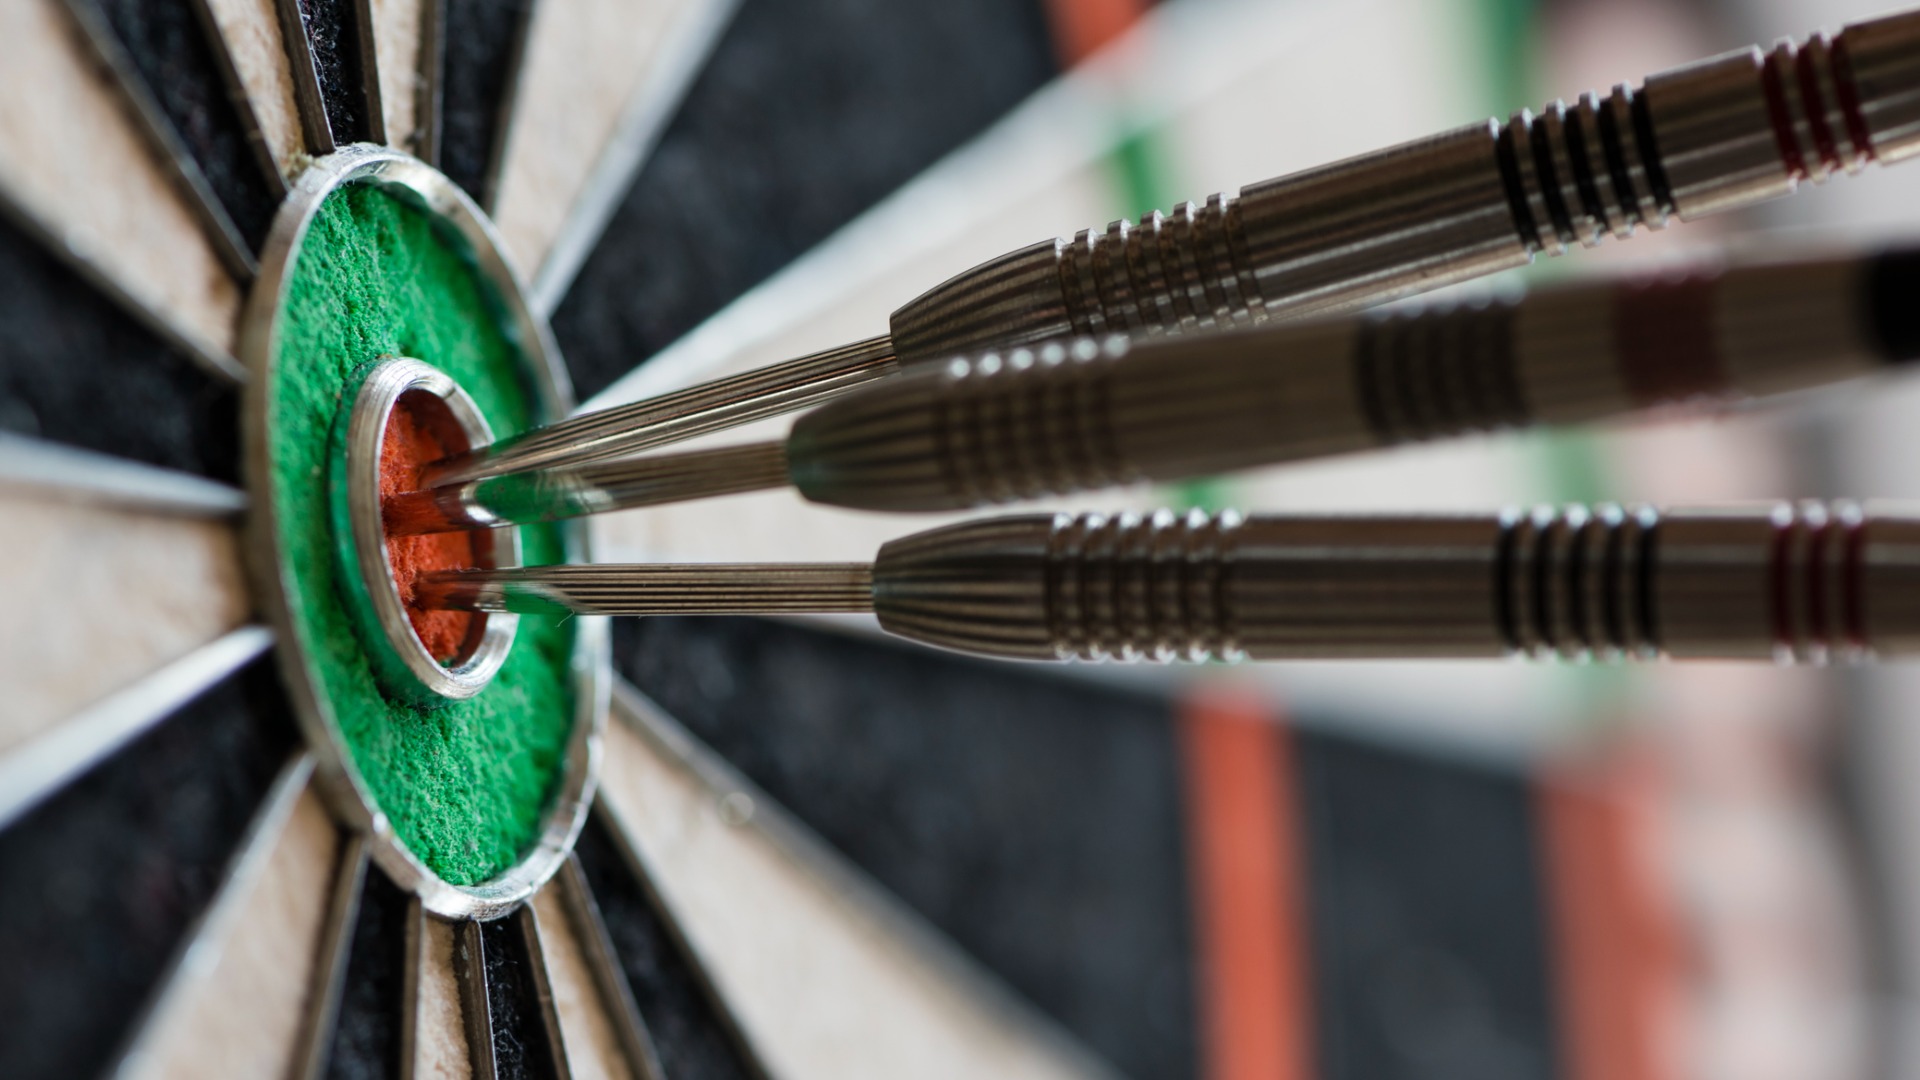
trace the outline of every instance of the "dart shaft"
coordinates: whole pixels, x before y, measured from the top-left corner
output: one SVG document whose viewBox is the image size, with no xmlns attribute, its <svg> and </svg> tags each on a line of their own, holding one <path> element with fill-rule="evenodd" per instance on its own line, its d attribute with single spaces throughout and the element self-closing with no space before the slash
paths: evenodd
<svg viewBox="0 0 1920 1080">
<path fill-rule="evenodd" d="M 1029 344 L 1070 335 L 1145 335 L 1240 326 L 1261 320 L 1354 308 L 1509 268 L 1580 245 L 1759 203 L 1875 160 L 1891 163 L 1920 152 L 1920 11 L 1850 25 L 1835 36 L 1742 50 L 1652 76 L 1642 84 L 1466 127 L 1150 215 L 1030 246 L 974 267 L 895 310 L 888 336 L 546 429 L 446 465 L 434 483 L 459 483 L 524 468 L 553 467 L 616 456 L 823 401 L 891 371 L 990 348 Z"/>
<path fill-rule="evenodd" d="M 731 564 L 609 566 L 583 565 L 464 571 L 430 577 L 421 583 L 419 597 L 424 606 L 495 612 L 557 615 L 570 613 L 616 615 L 827 613 L 872 610 L 872 569 L 865 563 L 848 564 Z"/>
<path fill-rule="evenodd" d="M 772 442 L 673 454 L 663 454 L 513 474 L 402 494 L 385 500 L 382 516 L 388 535 L 409 535 L 507 526 L 564 519 L 786 486 L 788 477 L 784 443 Z"/>
<path fill-rule="evenodd" d="M 874 611 L 884 629 L 910 639 L 974 654 L 1028 660 L 1099 659 L 1490 657 L 1509 654 L 1823 659 L 1920 653 L 1920 518 L 1864 513 L 1853 506 L 1779 506 L 1661 513 L 1647 508 L 1440 516 L 1030 515 L 974 521 L 892 541 L 872 564 L 741 566 L 585 566 L 442 573 L 428 577 L 421 594 L 431 606 L 626 614 Z"/>
<path fill-rule="evenodd" d="M 899 365 L 884 335 L 673 393 L 606 410 L 588 413 L 516 436 L 435 465 L 423 478 L 428 485 L 449 487 L 516 472 L 616 458 L 788 412 L 892 374 Z"/>
</svg>

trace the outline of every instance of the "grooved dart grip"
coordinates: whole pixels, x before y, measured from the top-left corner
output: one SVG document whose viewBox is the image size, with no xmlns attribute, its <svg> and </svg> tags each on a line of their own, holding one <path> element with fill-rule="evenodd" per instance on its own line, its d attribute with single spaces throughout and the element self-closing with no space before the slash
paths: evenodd
<svg viewBox="0 0 1920 1080">
<path fill-rule="evenodd" d="M 862 389 L 798 419 L 785 453 L 793 484 L 816 503 L 885 511 L 949 510 L 1144 480 L 1169 481 L 1461 433 L 1546 422 L 1572 424 L 1679 400 L 1781 392 L 1854 377 L 1920 354 L 1920 248 L 1882 254 L 1779 261 L 1673 277 L 1574 283 L 1484 307 L 1292 324 L 1221 334 L 1058 343 L 961 360 Z"/>
<path fill-rule="evenodd" d="M 618 615 L 873 611 L 892 634 L 961 652 L 1023 660 L 1105 659 L 1490 657 L 1508 654 L 1654 658 L 1859 659 L 1920 653 L 1920 517 L 1865 513 L 1852 505 L 1782 504 L 1745 509 L 1659 510 L 1609 506 L 1526 513 L 1396 516 L 1087 515 L 1027 515 L 978 520 L 886 543 L 873 564 L 556 566 L 424 574 L 416 595 L 425 607 L 555 614 L 571 611 Z"/>
<path fill-rule="evenodd" d="M 1033 245 L 967 270 L 894 311 L 889 335 L 551 425 L 441 463 L 429 475 L 435 486 L 617 457 L 814 404 L 903 369 L 989 348 L 1006 348 L 1074 335 L 1145 335 L 1221 328 L 1358 307 L 1502 270 L 1611 235 L 1751 205 L 1872 161 L 1895 162 L 1920 152 L 1920 12 L 1906 12 L 1848 26 L 1837 35 L 1742 50 L 1652 76 L 1642 84 L 1520 113 L 1249 186 L 1227 195 Z"/>
<path fill-rule="evenodd" d="M 1687 658 L 1819 659 L 1908 654 L 1920 649 L 1920 518 L 1864 515 L 1853 506 L 1781 505 L 1755 509 L 1658 512 L 1648 508 L 1418 517 L 1175 515 L 1030 515 L 964 523 L 884 545 L 873 570 L 873 606 L 882 627 L 904 637 L 965 652 L 1015 659 L 1103 659 L 1490 657 L 1512 653 Z"/>
<path fill-rule="evenodd" d="M 1641 85 L 1519 113 L 1263 183 L 1160 214 L 1035 244 L 963 273 L 898 309 L 891 318 L 892 343 L 903 364 L 1072 335 L 1137 334 L 1231 326 L 1274 315 L 1296 316 L 1369 304 L 1504 269 L 1615 235 L 1755 204 L 1874 160 L 1894 162 L 1920 152 L 1920 11 L 1851 24 L 1835 36 L 1740 50 L 1652 76 Z"/>
</svg>

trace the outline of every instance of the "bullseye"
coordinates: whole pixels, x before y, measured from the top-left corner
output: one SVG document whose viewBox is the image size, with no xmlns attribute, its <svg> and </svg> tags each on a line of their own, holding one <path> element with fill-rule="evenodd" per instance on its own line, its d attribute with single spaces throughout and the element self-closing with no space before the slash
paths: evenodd
<svg viewBox="0 0 1920 1080">
<path fill-rule="evenodd" d="M 445 611 L 422 610 L 417 601 L 417 580 L 423 572 L 477 567 L 474 537 L 466 533 L 454 532 L 422 536 L 388 535 L 386 545 L 396 584 L 415 632 L 430 654 L 444 666 L 456 666 L 470 656 L 482 622 Z M 401 397 L 394 407 L 381 443 L 380 492 L 383 505 L 396 494 L 416 486 L 423 465 L 470 446 L 470 441 L 444 402 L 430 394 L 412 390 Z"/>
<path fill-rule="evenodd" d="M 381 516 L 386 497 L 414 486 L 421 465 L 492 439 L 491 431 L 474 402 L 450 377 L 427 363 L 409 358 L 388 358 L 364 368 L 348 408 L 335 423 L 330 487 L 336 557 L 340 562 L 349 609 L 380 684 L 389 695 L 420 705 L 472 698 L 496 675 L 512 646 L 517 619 L 422 610 L 411 602 L 416 580 L 423 571 L 516 566 L 521 562 L 517 530 L 389 537 Z"/>
</svg>

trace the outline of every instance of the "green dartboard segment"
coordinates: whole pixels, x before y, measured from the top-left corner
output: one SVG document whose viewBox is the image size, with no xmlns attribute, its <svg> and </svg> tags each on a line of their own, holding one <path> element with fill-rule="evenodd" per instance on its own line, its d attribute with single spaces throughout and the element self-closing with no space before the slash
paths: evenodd
<svg viewBox="0 0 1920 1080">
<path fill-rule="evenodd" d="M 474 698 L 423 711 L 382 695 L 341 597 L 326 489 L 329 437 L 351 375 L 365 363 L 387 356 L 413 356 L 444 370 L 471 395 L 497 435 L 524 430 L 534 416 L 524 360 L 502 327 L 497 306 L 456 240 L 426 214 L 374 185 L 348 184 L 328 196 L 312 221 L 292 267 L 278 324 L 274 382 L 268 393 L 270 483 L 288 581 L 290 614 L 351 757 L 377 810 L 386 815 L 400 841 L 440 878 L 457 885 L 476 885 L 513 866 L 533 843 L 560 784 L 575 709 L 568 665 L 575 634 L 565 621 L 522 618 L 512 652 L 496 679 Z M 522 528 L 523 558 L 530 565 L 565 562 L 557 526 Z"/>
</svg>

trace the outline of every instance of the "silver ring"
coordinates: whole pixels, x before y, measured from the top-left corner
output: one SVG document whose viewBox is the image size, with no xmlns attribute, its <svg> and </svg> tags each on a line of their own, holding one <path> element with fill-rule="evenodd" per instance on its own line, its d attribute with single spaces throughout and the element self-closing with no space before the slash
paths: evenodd
<svg viewBox="0 0 1920 1080">
<path fill-rule="evenodd" d="M 244 464 L 253 508 L 247 520 L 249 566 L 261 605 L 282 646 L 275 651 L 300 724 L 316 758 L 316 778 L 338 820 L 368 836 L 372 857 L 402 889 L 418 897 L 426 910 L 442 917 L 488 919 L 507 914 L 551 877 L 573 846 L 595 792 L 611 679 L 607 619 L 576 617 L 574 650 L 567 660 L 576 706 L 560 783 L 532 845 L 519 862 L 496 877 L 476 885 L 456 885 L 439 877 L 400 841 L 385 814 L 379 811 L 342 740 L 334 710 L 307 655 L 286 585 L 289 573 L 273 508 L 268 400 L 275 377 L 278 317 L 306 229 L 326 197 L 346 184 L 370 183 L 434 216 L 474 261 L 477 273 L 496 288 L 503 323 L 521 350 L 537 422 L 551 422 L 565 416 L 573 406 L 570 384 L 547 326 L 528 308 L 520 280 L 505 260 L 492 225 L 469 197 L 438 171 L 399 151 L 356 144 L 312 162 L 295 182 L 271 229 L 241 323 L 240 354 L 251 375 L 243 412 Z M 575 521 L 561 524 L 566 562 L 591 562 L 588 530 Z"/>
<path fill-rule="evenodd" d="M 385 434 L 394 410 L 408 393 L 425 393 L 443 402 L 466 445 L 447 448 L 450 454 L 492 442 L 492 431 L 472 399 L 449 376 L 424 361 L 401 356 L 375 362 L 355 376 L 361 380 L 348 408 L 335 422 L 331 442 L 330 496 L 336 557 L 343 571 L 349 611 L 358 628 L 376 677 L 388 694 L 422 707 L 471 698 L 487 685 L 503 664 L 514 641 L 518 618 L 512 615 L 477 615 L 478 634 L 470 637 L 457 663 L 444 664 L 435 658 L 416 632 L 397 582 L 382 521 L 381 474 Z M 471 530 L 476 567 L 518 567 L 521 563 L 518 529 Z"/>
</svg>

